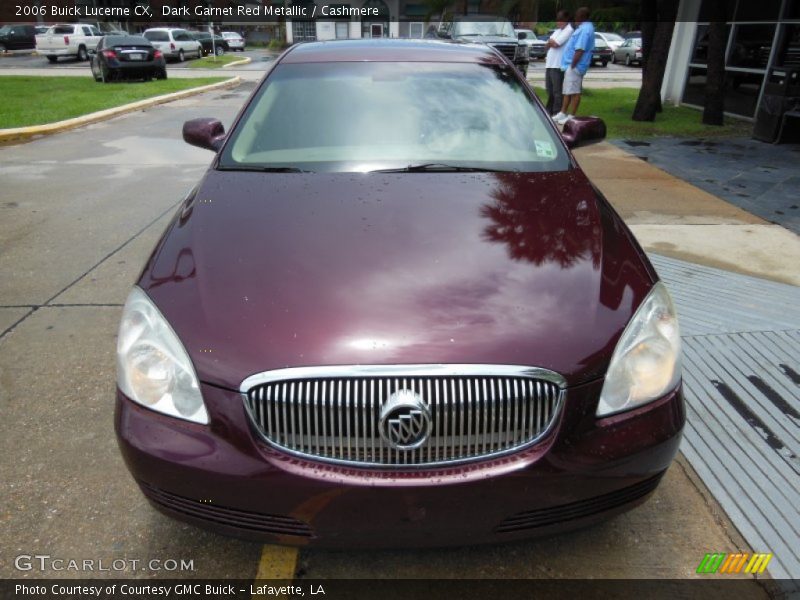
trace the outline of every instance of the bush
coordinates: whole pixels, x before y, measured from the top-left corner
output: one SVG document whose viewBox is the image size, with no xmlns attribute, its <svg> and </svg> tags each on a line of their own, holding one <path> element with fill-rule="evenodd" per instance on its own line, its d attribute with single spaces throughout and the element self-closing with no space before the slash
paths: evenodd
<svg viewBox="0 0 800 600">
<path fill-rule="evenodd" d="M 281 40 L 277 39 L 271 39 L 267 47 L 271 50 L 282 50 L 287 47 L 287 44 Z"/>
</svg>

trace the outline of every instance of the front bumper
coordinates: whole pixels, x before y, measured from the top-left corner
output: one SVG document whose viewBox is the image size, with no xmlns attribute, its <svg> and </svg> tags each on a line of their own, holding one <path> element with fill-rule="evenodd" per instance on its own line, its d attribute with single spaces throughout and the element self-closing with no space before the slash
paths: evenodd
<svg viewBox="0 0 800 600">
<path fill-rule="evenodd" d="M 640 409 L 598 420 L 594 415 L 602 381 L 568 389 L 557 427 L 542 441 L 513 455 L 456 466 L 402 471 L 345 467 L 296 458 L 266 445 L 251 429 L 240 393 L 204 385 L 202 390 L 212 423 L 206 427 L 157 414 L 130 401 L 118 391 L 115 423 L 121 450 L 129 469 L 154 507 L 169 515 L 229 535 L 273 543 L 335 547 L 384 547 L 460 545 L 506 541 L 578 528 L 631 508 L 647 499 L 676 454 L 685 417 L 681 389 Z"/>
</svg>

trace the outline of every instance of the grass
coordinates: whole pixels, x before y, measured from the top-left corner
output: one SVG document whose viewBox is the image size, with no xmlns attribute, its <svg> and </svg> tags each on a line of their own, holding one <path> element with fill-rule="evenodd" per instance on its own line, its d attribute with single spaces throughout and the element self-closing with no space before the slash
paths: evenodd
<svg viewBox="0 0 800 600">
<path fill-rule="evenodd" d="M 106 84 L 98 83 L 87 73 L 87 77 L 54 76 L 50 77 L 0 76 L 0 97 L 4 98 L 0 105 L 0 128 L 13 128 L 50 123 L 156 96 L 183 90 L 224 80 L 218 77 L 204 78 L 154 80 L 150 82 L 125 82 Z"/>
<path fill-rule="evenodd" d="M 214 56 L 212 55 L 188 62 L 184 65 L 190 68 L 219 68 L 227 64 L 244 59 L 245 57 L 232 54 L 226 54 L 221 56 Z"/>
<path fill-rule="evenodd" d="M 752 123 L 726 117 L 724 126 L 720 127 L 701 124 L 702 112 L 688 107 L 664 105 L 662 113 L 657 114 L 655 122 L 635 122 L 631 118 L 639 90 L 635 88 L 584 89 L 578 115 L 589 115 L 601 117 L 606 122 L 608 138 L 641 138 L 653 136 L 696 137 L 735 136 L 749 136 L 752 131 Z M 546 91 L 538 86 L 535 90 L 542 101 L 546 102 Z"/>
</svg>

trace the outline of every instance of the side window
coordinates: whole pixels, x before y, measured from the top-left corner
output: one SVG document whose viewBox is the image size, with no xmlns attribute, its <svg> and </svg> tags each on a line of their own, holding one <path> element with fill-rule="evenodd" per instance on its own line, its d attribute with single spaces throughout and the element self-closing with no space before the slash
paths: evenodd
<svg viewBox="0 0 800 600">
<path fill-rule="evenodd" d="M 99 37 L 103 36 L 103 32 L 102 34 L 96 27 L 91 27 L 91 31 L 93 36 Z"/>
<path fill-rule="evenodd" d="M 84 26 L 81 28 L 82 30 L 83 35 L 91 37 L 92 35 L 92 33 L 90 27 Z"/>
</svg>

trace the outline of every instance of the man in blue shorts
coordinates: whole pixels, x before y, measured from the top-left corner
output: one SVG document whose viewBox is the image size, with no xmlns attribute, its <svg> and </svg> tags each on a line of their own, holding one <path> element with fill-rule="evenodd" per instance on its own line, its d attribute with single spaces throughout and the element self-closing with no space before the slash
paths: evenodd
<svg viewBox="0 0 800 600">
<path fill-rule="evenodd" d="M 590 11 L 588 7 L 580 7 L 575 14 L 576 29 L 564 49 L 561 67 L 564 72 L 563 93 L 563 102 L 561 111 L 553 117 L 556 123 L 562 125 L 576 114 L 581 100 L 582 84 L 583 78 L 591 64 L 595 32 L 593 24 L 589 21 Z"/>
</svg>

